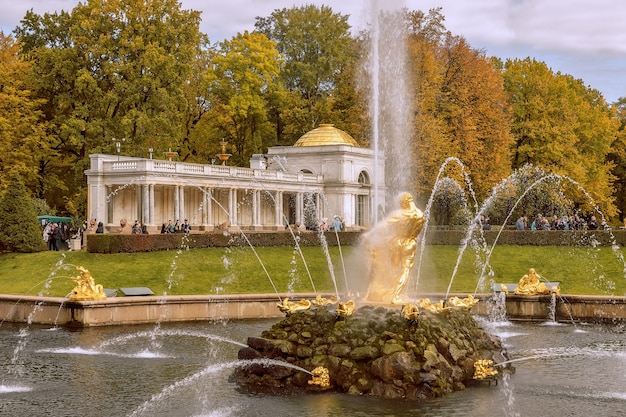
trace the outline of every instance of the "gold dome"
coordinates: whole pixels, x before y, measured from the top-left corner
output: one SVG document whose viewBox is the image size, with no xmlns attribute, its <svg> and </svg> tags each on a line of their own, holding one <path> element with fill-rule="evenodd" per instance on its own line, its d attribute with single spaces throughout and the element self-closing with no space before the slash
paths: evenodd
<svg viewBox="0 0 626 417">
<path fill-rule="evenodd" d="M 310 146 L 339 145 L 347 145 L 357 147 L 359 146 L 355 139 L 354 139 L 347 133 L 339 129 L 335 128 L 333 124 L 320 124 L 319 127 L 308 132 L 301 136 L 293 146 L 297 147 Z"/>
</svg>

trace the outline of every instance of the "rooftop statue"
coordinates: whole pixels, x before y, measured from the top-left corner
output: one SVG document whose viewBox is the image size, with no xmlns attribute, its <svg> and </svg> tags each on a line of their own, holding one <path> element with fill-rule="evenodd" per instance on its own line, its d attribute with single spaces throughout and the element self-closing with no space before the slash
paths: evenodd
<svg viewBox="0 0 626 417">
<path fill-rule="evenodd" d="M 399 199 L 400 207 L 365 235 L 365 245 L 370 263 L 369 284 L 366 300 L 370 301 L 397 304 L 404 303 L 401 295 L 407 283 L 414 262 L 418 236 L 422 229 L 425 220 L 423 212 L 417 208 L 410 193 L 402 193 Z"/>
</svg>

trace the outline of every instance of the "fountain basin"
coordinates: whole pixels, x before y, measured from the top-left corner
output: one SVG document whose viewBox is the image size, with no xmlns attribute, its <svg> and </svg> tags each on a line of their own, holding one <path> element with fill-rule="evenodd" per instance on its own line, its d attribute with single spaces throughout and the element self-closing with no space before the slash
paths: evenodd
<svg viewBox="0 0 626 417">
<path fill-rule="evenodd" d="M 0 295 L 0 318 L 6 322 L 42 324 L 66 327 L 91 327 L 117 325 L 129 325 L 162 322 L 199 321 L 225 319 L 274 318 L 283 316 L 276 306 L 278 299 L 276 294 L 207 295 L 201 296 L 157 296 L 115 297 L 97 301 L 69 301 L 65 298 L 9 295 Z M 586 322 L 626 322 L 626 297 L 615 296 L 561 295 L 556 299 L 555 320 L 561 322 L 581 321 Z M 551 296 L 525 296 L 510 294 L 506 298 L 506 313 L 509 320 L 545 321 L 549 316 Z M 479 294 L 475 297 L 481 300 L 471 311 L 474 315 L 487 316 L 489 304 L 494 296 L 490 294 Z M 300 293 L 296 296 L 281 294 L 283 298 L 288 296 L 295 301 L 304 298 L 313 299 L 317 294 Z M 434 300 L 443 299 L 445 294 L 421 294 L 421 296 Z M 465 298 L 466 294 L 449 294 Z"/>
</svg>

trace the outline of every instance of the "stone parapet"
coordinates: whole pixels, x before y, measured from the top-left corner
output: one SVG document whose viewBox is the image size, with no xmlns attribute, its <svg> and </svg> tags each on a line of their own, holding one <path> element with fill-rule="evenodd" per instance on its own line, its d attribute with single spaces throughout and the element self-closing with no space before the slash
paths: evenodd
<svg viewBox="0 0 626 417">
<path fill-rule="evenodd" d="M 82 327 L 143 324 L 160 322 L 199 321 L 230 319 L 278 318 L 284 315 L 277 307 L 280 298 L 275 294 L 243 294 L 237 295 L 165 296 L 146 296 L 114 297 L 99 301 L 70 301 L 64 298 L 6 295 L 0 295 L 0 322 L 26 323 L 67 327 Z M 605 296 L 562 295 L 556 298 L 554 316 L 556 321 L 567 322 L 626 322 L 626 297 Z M 552 300 L 550 296 L 529 296 L 507 295 L 506 300 L 507 319 L 516 320 L 545 321 L 549 319 Z M 472 313 L 478 315 L 488 315 L 488 304 L 494 302 L 493 294 L 479 294 L 475 297 L 482 301 L 472 308 Z M 303 298 L 312 299 L 317 295 L 312 293 L 289 297 L 293 302 Z M 434 300 L 443 298 L 443 294 L 423 294 L 422 297 Z M 463 297 L 467 294 L 450 294 L 449 296 Z M 280 294 L 281 299 L 288 296 Z"/>
</svg>

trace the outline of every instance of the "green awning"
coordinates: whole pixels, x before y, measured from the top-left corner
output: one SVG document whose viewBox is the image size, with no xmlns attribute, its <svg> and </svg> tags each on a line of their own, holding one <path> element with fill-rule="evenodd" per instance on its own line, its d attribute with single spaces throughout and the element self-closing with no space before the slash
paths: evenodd
<svg viewBox="0 0 626 417">
<path fill-rule="evenodd" d="M 45 216 L 38 216 L 37 218 L 40 223 L 43 220 L 47 220 L 48 222 L 59 223 L 61 222 L 68 223 L 72 222 L 72 218 L 68 217 L 63 217 L 47 215 L 43 215 Z"/>
</svg>

